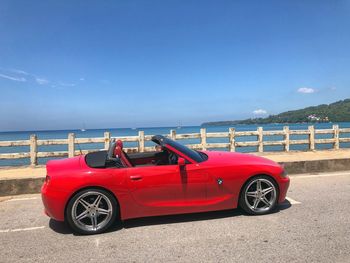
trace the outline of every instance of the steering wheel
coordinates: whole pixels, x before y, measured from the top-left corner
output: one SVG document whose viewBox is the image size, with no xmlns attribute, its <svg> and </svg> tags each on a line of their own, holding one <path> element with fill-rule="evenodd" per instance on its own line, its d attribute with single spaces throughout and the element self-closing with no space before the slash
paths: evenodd
<svg viewBox="0 0 350 263">
<path fill-rule="evenodd" d="M 173 164 L 177 164 L 178 160 L 178 156 L 174 153 L 173 152 L 169 152 L 168 161 L 169 159 L 169 165 Z"/>
</svg>

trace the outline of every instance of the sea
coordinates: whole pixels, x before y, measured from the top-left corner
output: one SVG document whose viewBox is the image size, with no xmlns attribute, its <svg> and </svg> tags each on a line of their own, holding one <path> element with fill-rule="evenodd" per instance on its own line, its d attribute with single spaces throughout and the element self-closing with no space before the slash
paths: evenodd
<svg viewBox="0 0 350 263">
<path fill-rule="evenodd" d="M 66 139 L 69 133 L 75 133 L 76 138 L 87 138 L 104 137 L 104 132 L 109 131 L 112 137 L 121 136 L 136 136 L 140 130 L 144 131 L 146 135 L 169 134 L 170 130 L 176 130 L 176 134 L 195 133 L 199 133 L 201 128 L 206 128 L 208 132 L 227 132 L 230 127 L 234 127 L 237 131 L 253 131 L 262 126 L 264 130 L 282 130 L 284 126 L 289 126 L 291 130 L 306 130 L 309 125 L 314 125 L 316 129 L 331 129 L 334 124 L 338 124 L 340 128 L 350 128 L 350 122 L 341 122 L 339 123 L 311 123 L 281 124 L 247 125 L 242 124 L 227 126 L 194 126 L 172 127 L 126 128 L 85 129 L 85 131 L 79 130 L 58 130 L 36 131 L 24 131 L 0 132 L 0 141 L 28 140 L 31 134 L 37 135 L 38 139 Z M 29 165 L 29 158 L 24 159 L 0 160 L 0 166 L 16 166 Z M 49 146 L 38 146 L 38 152 L 67 151 L 67 145 L 51 145 Z M 29 152 L 29 146 L 18 146 L 14 147 L 0 147 L 0 153 L 8 153 Z M 97 149 L 101 149 L 105 146 L 101 143 L 93 143 L 89 144 L 81 144 L 75 147 L 77 150 Z M 284 151 L 282 146 L 265 146 L 263 151 L 270 152 Z M 235 151 L 242 152 L 256 152 L 258 147 L 237 147 Z M 243 136 L 241 137 L 236 137 L 236 141 L 257 141 L 256 136 Z M 228 138 L 207 138 L 207 143 L 211 143 L 228 142 Z M 264 136 L 264 141 L 271 141 L 284 140 L 283 136 Z M 308 150 L 308 144 L 303 145 L 291 145 L 290 150 Z M 200 143 L 200 139 L 187 139 L 178 141 L 184 144 L 189 144 Z M 316 149 L 320 150 L 325 149 L 330 149 L 334 146 L 331 144 L 316 144 Z M 291 135 L 289 139 L 294 140 L 307 139 L 307 135 Z M 332 134 L 320 134 L 315 137 L 316 139 L 327 138 L 332 138 Z M 137 147 L 137 142 L 126 142 L 124 147 Z M 54 158 L 39 158 L 39 164 L 44 164 L 49 160 Z M 341 133 L 340 138 L 350 138 L 350 133 Z M 350 143 L 341 143 L 340 148 L 350 148 Z M 146 142 L 145 146 L 151 146 L 153 142 Z M 210 149 L 217 150 L 227 151 L 227 149 Z"/>
</svg>

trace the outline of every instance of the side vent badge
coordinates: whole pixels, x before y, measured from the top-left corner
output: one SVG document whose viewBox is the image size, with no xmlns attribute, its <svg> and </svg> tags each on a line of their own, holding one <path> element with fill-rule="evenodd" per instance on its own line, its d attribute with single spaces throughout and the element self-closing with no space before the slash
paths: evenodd
<svg viewBox="0 0 350 263">
<path fill-rule="evenodd" d="M 219 185 L 223 184 L 223 180 L 220 178 L 218 178 L 217 181 L 218 185 Z"/>
</svg>

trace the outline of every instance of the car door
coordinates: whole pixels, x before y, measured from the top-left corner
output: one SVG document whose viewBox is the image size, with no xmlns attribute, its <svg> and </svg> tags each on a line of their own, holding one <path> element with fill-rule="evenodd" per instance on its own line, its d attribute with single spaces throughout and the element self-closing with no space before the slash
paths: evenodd
<svg viewBox="0 0 350 263">
<path fill-rule="evenodd" d="M 127 168 L 127 177 L 129 190 L 134 200 L 139 206 L 139 211 L 141 215 L 155 215 L 181 213 L 193 211 L 194 212 L 198 210 L 195 208 L 200 206 L 200 201 L 206 199 L 206 187 L 208 176 L 200 172 L 196 164 L 187 164 L 184 168 L 177 165 L 144 166 Z"/>
</svg>

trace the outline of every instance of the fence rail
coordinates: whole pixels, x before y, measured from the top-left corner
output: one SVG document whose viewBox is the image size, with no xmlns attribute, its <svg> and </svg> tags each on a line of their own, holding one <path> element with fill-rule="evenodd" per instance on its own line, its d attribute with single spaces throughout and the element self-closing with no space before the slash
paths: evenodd
<svg viewBox="0 0 350 263">
<path fill-rule="evenodd" d="M 344 128 L 340 129 L 338 125 L 333 125 L 333 129 L 315 129 L 314 126 L 309 126 L 307 130 L 290 130 L 287 125 L 282 130 L 264 131 L 262 127 L 258 127 L 256 131 L 237 131 L 233 128 L 229 128 L 228 132 L 206 132 L 206 128 L 201 128 L 199 133 L 176 134 L 176 130 L 170 130 L 170 134 L 165 135 L 174 140 L 193 139 L 200 139 L 200 143 L 194 144 L 187 144 L 188 147 L 193 149 L 204 150 L 216 148 L 224 148 L 232 152 L 236 151 L 236 147 L 257 147 L 257 152 L 264 152 L 264 146 L 283 146 L 283 150 L 286 152 L 290 151 L 290 146 L 293 145 L 307 144 L 310 151 L 315 150 L 315 144 L 333 144 L 333 149 L 340 149 L 340 143 L 350 143 L 350 137 L 344 138 L 339 135 L 343 133 L 350 133 L 350 128 Z M 105 132 L 104 137 L 96 138 L 76 138 L 74 133 L 69 133 L 67 139 L 50 139 L 46 140 L 38 139 L 36 135 L 31 135 L 29 140 L 7 141 L 0 141 L 0 147 L 29 146 L 29 152 L 11 153 L 4 153 L 0 154 L 0 159 L 13 159 L 30 158 L 30 165 L 35 166 L 38 162 L 38 158 L 51 157 L 72 157 L 76 155 L 83 154 L 97 150 L 99 149 L 89 150 L 76 150 L 76 144 L 104 143 L 104 149 L 108 149 L 111 138 L 110 132 Z M 112 137 L 127 142 L 137 142 L 137 147 L 124 148 L 128 152 L 143 152 L 152 151 L 154 147 L 149 147 L 145 146 L 145 142 L 150 141 L 153 135 L 145 135 L 143 131 L 139 131 L 137 136 L 132 136 Z M 68 151 L 38 152 L 38 146 L 48 146 L 51 145 L 68 145 Z M 228 142 L 212 143 L 206 142 L 208 138 L 226 138 Z M 256 136 L 257 141 L 237 141 L 236 137 Z M 308 135 L 307 139 L 290 140 L 290 135 Z M 283 136 L 283 140 L 264 140 L 264 136 Z M 315 139 L 316 134 L 332 134 L 331 138 Z"/>
</svg>

